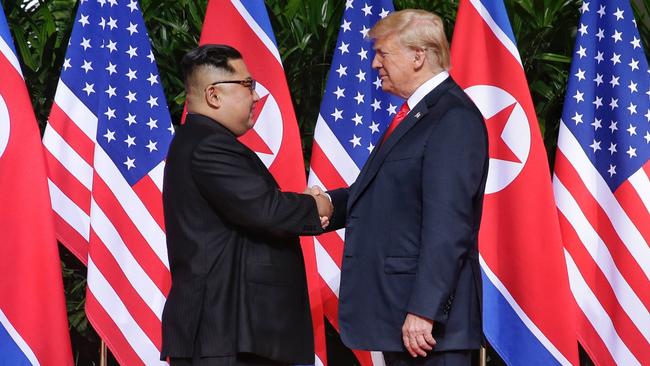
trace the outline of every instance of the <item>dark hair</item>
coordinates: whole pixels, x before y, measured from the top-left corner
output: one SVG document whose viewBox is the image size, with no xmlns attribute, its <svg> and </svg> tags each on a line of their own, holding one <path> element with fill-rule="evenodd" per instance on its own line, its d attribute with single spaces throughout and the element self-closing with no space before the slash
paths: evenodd
<svg viewBox="0 0 650 366">
<path fill-rule="evenodd" d="M 197 67 L 204 66 L 210 66 L 219 69 L 225 70 L 231 73 L 235 71 L 229 63 L 229 60 L 238 59 L 242 59 L 241 53 L 231 46 L 214 44 L 207 44 L 198 47 L 186 53 L 182 59 L 181 64 L 184 81 L 187 82 L 189 76 L 193 74 Z"/>
</svg>

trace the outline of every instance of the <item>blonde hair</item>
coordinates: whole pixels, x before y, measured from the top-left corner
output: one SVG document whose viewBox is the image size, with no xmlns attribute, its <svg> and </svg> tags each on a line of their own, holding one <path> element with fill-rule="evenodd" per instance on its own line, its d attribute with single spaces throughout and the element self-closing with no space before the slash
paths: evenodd
<svg viewBox="0 0 650 366">
<path fill-rule="evenodd" d="M 415 9 L 405 9 L 390 14 L 376 23 L 369 32 L 368 35 L 371 39 L 384 38 L 392 35 L 396 35 L 403 46 L 418 49 L 423 49 L 426 53 L 433 57 L 426 58 L 436 63 L 433 67 L 441 67 L 448 70 L 450 63 L 450 56 L 449 45 L 444 30 L 444 26 L 440 17 L 433 13 L 427 11 Z"/>
</svg>

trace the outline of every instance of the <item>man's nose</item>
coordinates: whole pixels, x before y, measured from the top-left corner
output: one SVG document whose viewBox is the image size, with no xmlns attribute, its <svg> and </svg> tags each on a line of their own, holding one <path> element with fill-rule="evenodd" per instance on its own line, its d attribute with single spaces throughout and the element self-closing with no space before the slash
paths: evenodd
<svg viewBox="0 0 650 366">
<path fill-rule="evenodd" d="M 379 69 L 382 65 L 380 61 L 379 60 L 377 55 L 375 55 L 372 62 L 371 67 L 375 69 Z"/>
<path fill-rule="evenodd" d="M 259 101 L 260 98 L 256 90 L 253 90 L 253 101 L 255 102 Z"/>
</svg>

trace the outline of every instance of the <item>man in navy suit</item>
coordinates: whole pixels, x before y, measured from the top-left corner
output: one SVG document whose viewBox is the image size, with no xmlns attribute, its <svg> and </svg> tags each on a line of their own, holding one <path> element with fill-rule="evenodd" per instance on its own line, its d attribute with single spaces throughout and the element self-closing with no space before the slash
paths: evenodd
<svg viewBox="0 0 650 366">
<path fill-rule="evenodd" d="M 343 342 L 350 348 L 383 351 L 388 365 L 470 365 L 472 351 L 479 348 L 482 341 L 480 300 L 481 286 L 477 242 L 488 163 L 488 140 L 484 121 L 479 111 L 467 95 L 448 75 L 449 50 L 441 19 L 436 15 L 422 10 L 405 10 L 394 13 L 379 21 L 370 31 L 376 53 L 372 65 L 379 72 L 383 90 L 404 98 L 406 102 L 369 158 L 356 181 L 350 188 L 328 191 L 335 209 L 329 229 L 346 227 L 339 305 L 339 323 Z"/>
</svg>

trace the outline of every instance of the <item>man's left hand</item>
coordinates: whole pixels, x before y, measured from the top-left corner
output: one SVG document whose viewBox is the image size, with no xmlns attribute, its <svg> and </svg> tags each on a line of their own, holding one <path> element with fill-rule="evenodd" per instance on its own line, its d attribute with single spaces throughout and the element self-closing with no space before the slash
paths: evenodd
<svg viewBox="0 0 650 366">
<path fill-rule="evenodd" d="M 436 342 L 432 335 L 433 322 L 434 321 L 414 314 L 409 313 L 406 317 L 402 330 L 403 344 L 412 357 L 420 356 L 425 357 L 429 351 L 431 351 L 436 344 Z"/>
</svg>

